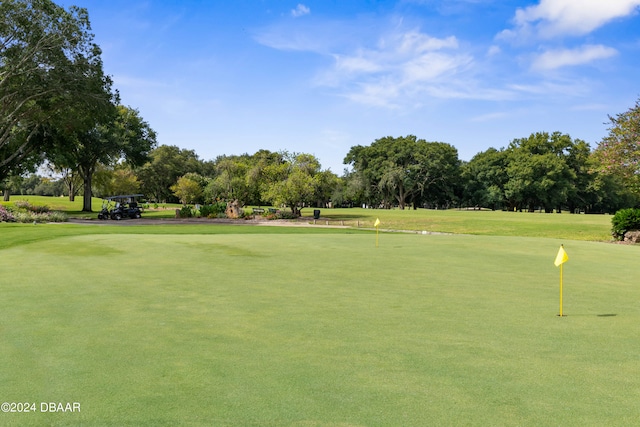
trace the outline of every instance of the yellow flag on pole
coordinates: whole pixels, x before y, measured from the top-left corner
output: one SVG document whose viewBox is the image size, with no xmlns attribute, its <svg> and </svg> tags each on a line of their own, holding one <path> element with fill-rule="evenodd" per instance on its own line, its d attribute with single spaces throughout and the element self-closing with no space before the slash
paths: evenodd
<svg viewBox="0 0 640 427">
<path fill-rule="evenodd" d="M 554 261 L 554 265 L 557 267 L 561 266 L 563 264 L 569 260 L 568 256 L 562 245 L 561 246 Z"/>
<path fill-rule="evenodd" d="M 374 227 L 378 227 L 380 225 L 380 221 L 379 218 L 377 218 L 374 224 Z"/>
</svg>

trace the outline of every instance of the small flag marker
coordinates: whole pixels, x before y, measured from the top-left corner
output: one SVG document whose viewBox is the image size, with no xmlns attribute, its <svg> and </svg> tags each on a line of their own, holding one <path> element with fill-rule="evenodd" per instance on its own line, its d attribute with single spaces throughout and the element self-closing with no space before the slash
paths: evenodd
<svg viewBox="0 0 640 427">
<path fill-rule="evenodd" d="M 563 264 L 569 260 L 569 258 L 562 244 L 556 256 L 554 263 L 555 267 L 560 267 L 560 299 L 559 316 L 563 318 Z"/>
</svg>

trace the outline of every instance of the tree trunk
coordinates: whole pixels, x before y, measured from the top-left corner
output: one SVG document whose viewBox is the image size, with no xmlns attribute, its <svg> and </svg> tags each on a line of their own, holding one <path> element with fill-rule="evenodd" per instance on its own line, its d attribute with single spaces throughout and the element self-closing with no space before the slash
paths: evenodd
<svg viewBox="0 0 640 427">
<path fill-rule="evenodd" d="M 405 198 L 406 200 L 406 195 L 404 189 L 402 185 L 400 185 L 398 189 L 398 195 L 397 200 L 398 198 L 399 208 L 400 210 L 404 210 L 405 208 L 406 203 Z"/>
<path fill-rule="evenodd" d="M 92 193 L 91 188 L 92 174 L 90 171 L 83 173 L 83 184 L 84 182 L 83 191 L 83 205 L 82 212 L 92 212 L 91 199 L 92 201 Z"/>
<path fill-rule="evenodd" d="M 69 193 L 69 200 L 70 202 L 74 202 L 75 198 L 75 193 L 76 191 L 75 186 L 73 180 L 70 180 L 67 185 Z"/>
<path fill-rule="evenodd" d="M 10 192 L 9 188 L 5 188 L 3 194 L 3 201 L 8 202 L 10 201 Z"/>
</svg>

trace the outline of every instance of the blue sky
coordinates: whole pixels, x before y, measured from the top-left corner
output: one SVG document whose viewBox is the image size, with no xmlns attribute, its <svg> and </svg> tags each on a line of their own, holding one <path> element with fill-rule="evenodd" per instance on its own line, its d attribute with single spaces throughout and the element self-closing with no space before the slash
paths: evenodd
<svg viewBox="0 0 640 427">
<path fill-rule="evenodd" d="M 88 9 L 97 43 L 102 47 L 105 71 L 113 77 L 124 104 L 138 109 L 158 135 L 159 143 L 194 150 L 202 160 L 214 160 L 218 155 L 252 153 L 260 149 L 311 153 L 318 157 L 324 168 L 342 175 L 344 157 L 353 145 L 368 145 L 380 137 L 412 134 L 429 141 L 442 141 L 456 147 L 463 161 L 490 147 L 505 147 L 511 140 L 542 131 L 559 131 L 589 142 L 593 149 L 607 132 L 608 117 L 628 110 L 640 96 L 640 0 L 546 0 L 524 1 L 492 0 L 306 0 L 298 1 L 276 0 L 58 0 L 65 7 L 74 4 Z"/>
</svg>

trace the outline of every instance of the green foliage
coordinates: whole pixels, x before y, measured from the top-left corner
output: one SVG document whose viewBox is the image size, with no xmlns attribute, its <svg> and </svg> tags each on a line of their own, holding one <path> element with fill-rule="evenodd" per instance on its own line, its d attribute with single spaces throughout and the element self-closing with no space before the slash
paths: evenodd
<svg viewBox="0 0 640 427">
<path fill-rule="evenodd" d="M 571 211 L 579 210 L 590 211 L 600 209 L 598 205 L 599 201 L 591 184 L 595 177 L 589 173 L 590 149 L 587 143 L 579 139 L 573 140 L 569 135 L 558 133 L 537 132 L 526 138 L 514 139 L 506 149 L 497 150 L 493 148 L 478 154 L 468 163 L 463 166 L 464 203 L 473 206 L 488 207 L 492 209 L 508 208 L 508 210 L 521 209 L 532 211 L 539 207 L 549 213 L 566 207 Z"/>
<path fill-rule="evenodd" d="M 428 142 L 413 135 L 402 137 L 386 137 L 376 140 L 369 146 L 353 146 L 343 161 L 352 164 L 357 177 L 363 180 L 367 188 L 368 204 L 389 207 L 396 204 L 403 210 L 408 203 L 416 205 L 428 205 L 448 204 L 455 200 L 455 194 L 459 179 L 459 162 L 457 150 L 449 144 L 438 142 Z"/>
<path fill-rule="evenodd" d="M 290 210 L 279 210 L 271 209 L 262 214 L 262 217 L 268 220 L 276 220 L 285 219 L 290 220 L 299 218 L 299 215 Z"/>
<path fill-rule="evenodd" d="M 635 230 L 640 230 L 640 209 L 634 208 L 626 208 L 618 211 L 613 217 L 611 222 L 612 224 L 612 236 L 620 241 L 624 238 L 624 234 L 628 231 Z"/>
<path fill-rule="evenodd" d="M 15 207 L 19 209 L 35 213 L 46 213 L 50 211 L 49 207 L 46 205 L 33 205 L 27 201 L 25 200 L 19 200 L 14 203 Z"/>
<path fill-rule="evenodd" d="M 170 187 L 176 197 L 180 200 L 183 205 L 188 205 L 186 204 L 197 202 L 203 193 L 203 189 L 198 181 L 188 176 L 181 176 L 175 184 Z"/>
<path fill-rule="evenodd" d="M 56 166 L 70 168 L 78 171 L 83 180 L 83 197 L 87 204 L 82 207 L 84 211 L 91 212 L 92 182 L 93 176 L 100 165 L 112 165 L 124 158 L 130 167 L 140 166 L 147 160 L 149 153 L 156 145 L 156 134 L 142 118 L 137 110 L 120 105 L 113 105 L 109 112 L 95 118 L 95 123 L 90 128 L 79 128 L 72 131 L 63 133 L 60 137 L 65 143 L 57 145 L 50 155 L 50 159 Z M 104 191 L 117 191 L 139 187 L 138 178 L 134 176 L 132 171 L 122 168 L 113 179 L 106 179 L 110 183 Z"/>
<path fill-rule="evenodd" d="M 272 164 L 266 167 L 264 174 L 266 178 L 261 197 L 276 206 L 283 205 L 289 207 L 295 216 L 299 216 L 303 204 L 312 202 L 318 195 L 320 183 L 329 181 L 321 171 L 321 164 L 315 156 L 304 153 L 285 153 L 283 155 L 283 162 L 278 164 Z"/>
<path fill-rule="evenodd" d="M 95 191 L 95 195 L 99 197 L 106 197 L 116 195 L 136 194 L 140 193 L 140 187 L 141 183 L 129 165 L 120 165 L 115 168 L 100 166 L 94 175 L 93 183 L 93 187 Z"/>
<path fill-rule="evenodd" d="M 279 210 L 276 214 L 279 219 L 294 219 L 298 217 L 294 212 L 286 210 Z"/>
<path fill-rule="evenodd" d="M 221 156 L 216 159 L 215 166 L 215 176 L 208 184 L 205 190 L 205 198 L 211 200 L 219 198 L 227 200 L 238 200 L 241 205 L 247 202 L 251 199 L 251 192 L 250 187 L 251 181 L 246 178 L 251 167 L 251 158 L 247 155 L 241 156 Z"/>
<path fill-rule="evenodd" d="M 60 142 L 58 129 L 85 127 L 95 119 L 97 112 L 107 110 L 114 95 L 111 91 L 111 79 L 103 73 L 100 49 L 93 41 L 87 10 L 73 6 L 66 10 L 49 0 L 12 0 L 0 2 L 0 82 L 0 180 L 7 176 L 24 172 L 41 162 L 43 153 L 48 153 Z"/>
<path fill-rule="evenodd" d="M 226 217 L 225 210 L 226 212 L 226 202 L 222 201 L 215 201 L 217 202 L 207 205 L 201 205 L 199 211 L 200 217 L 213 218 L 222 218 Z"/>
<path fill-rule="evenodd" d="M 190 218 L 194 217 L 194 212 L 192 207 L 187 205 L 185 205 L 179 210 L 178 214 L 180 218 Z"/>
<path fill-rule="evenodd" d="M 151 151 L 149 155 L 149 160 L 141 167 L 136 170 L 137 174 L 142 183 L 141 187 L 141 191 L 150 199 L 160 203 L 171 202 L 179 201 L 173 194 L 170 188 L 180 177 L 192 172 L 199 173 L 202 168 L 202 164 L 198 158 L 198 155 L 192 150 L 181 149 L 176 146 L 161 145 Z"/>
<path fill-rule="evenodd" d="M 636 194 L 640 195 L 640 98 L 630 110 L 613 117 L 609 117 L 611 124 L 608 134 L 599 145 L 595 153 L 599 160 L 598 171 L 607 174 L 615 174 L 623 178 L 625 186 L 633 190 Z"/>
</svg>

